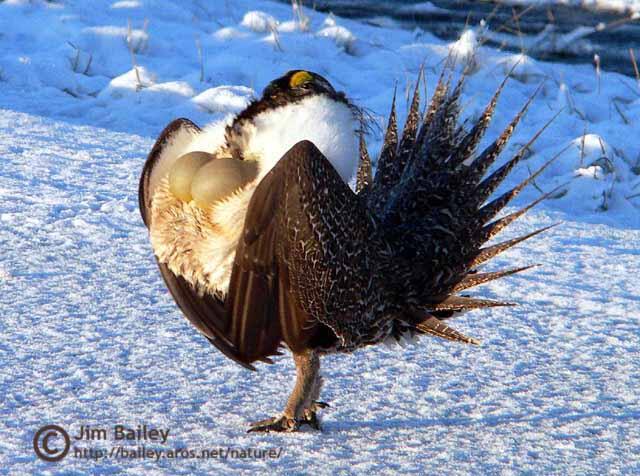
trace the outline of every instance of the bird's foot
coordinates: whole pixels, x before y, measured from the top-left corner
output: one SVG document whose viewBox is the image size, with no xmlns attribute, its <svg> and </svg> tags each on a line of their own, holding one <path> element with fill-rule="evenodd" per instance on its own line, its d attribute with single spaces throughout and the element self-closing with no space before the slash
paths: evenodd
<svg viewBox="0 0 640 476">
<path fill-rule="evenodd" d="M 319 419 L 316 412 L 311 410 L 305 410 L 303 418 L 300 420 L 300 424 L 304 424 L 308 425 L 315 430 L 322 431 Z"/>
<path fill-rule="evenodd" d="M 324 402 L 314 401 L 309 408 L 305 410 L 301 418 L 291 418 L 283 415 L 278 417 L 274 417 L 259 421 L 251 424 L 248 432 L 295 432 L 299 430 L 302 425 L 308 425 L 313 429 L 321 431 L 320 421 L 317 415 L 317 410 L 326 408 L 330 405 Z"/>
<path fill-rule="evenodd" d="M 320 424 L 320 421 L 317 415 L 317 411 L 321 409 L 327 408 L 330 406 L 326 402 L 314 401 L 309 408 L 304 411 L 304 416 L 299 423 L 308 425 L 312 428 L 319 431 L 322 431 L 322 428 Z"/>
<path fill-rule="evenodd" d="M 247 432 L 291 432 L 298 431 L 301 421 L 284 416 L 270 418 L 251 424 L 250 428 Z"/>
</svg>

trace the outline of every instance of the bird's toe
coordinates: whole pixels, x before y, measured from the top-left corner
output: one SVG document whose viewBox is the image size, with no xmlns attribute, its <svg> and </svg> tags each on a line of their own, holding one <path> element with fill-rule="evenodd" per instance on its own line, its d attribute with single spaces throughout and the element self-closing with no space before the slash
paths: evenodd
<svg viewBox="0 0 640 476">
<path fill-rule="evenodd" d="M 300 422 L 298 420 L 284 416 L 265 419 L 251 424 L 248 433 L 253 432 L 293 432 L 298 430 L 300 426 Z"/>
<path fill-rule="evenodd" d="M 322 431 L 322 428 L 320 424 L 320 420 L 318 417 L 316 412 L 311 410 L 306 410 L 303 419 L 300 420 L 300 425 L 304 424 L 308 425 L 315 430 Z"/>
</svg>

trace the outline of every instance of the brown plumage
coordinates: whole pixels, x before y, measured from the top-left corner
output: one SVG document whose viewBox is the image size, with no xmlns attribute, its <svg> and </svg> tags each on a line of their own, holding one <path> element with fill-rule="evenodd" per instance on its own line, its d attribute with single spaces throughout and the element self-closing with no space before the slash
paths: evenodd
<svg viewBox="0 0 640 476">
<path fill-rule="evenodd" d="M 519 238 L 485 248 L 481 245 L 536 203 L 497 221 L 490 221 L 532 178 L 487 204 L 483 203 L 523 156 L 523 151 L 483 181 L 484 174 L 500 154 L 530 101 L 495 141 L 474 158 L 474 153 L 494 112 L 503 83 L 472 130 L 466 134 L 458 124 L 458 105 L 463 79 L 452 90 L 443 73 L 437 84 L 430 107 L 420 114 L 419 79 L 402 136 L 398 137 L 394 99 L 375 177 L 371 173 L 371 162 L 362 136 L 355 194 L 313 143 L 303 140 L 291 148 L 256 186 L 247 208 L 242 233 L 238 242 L 226 297 L 201 293 L 160 261 L 161 274 L 185 316 L 226 356 L 250 369 L 256 361 L 268 362 L 285 346 L 293 352 L 298 372 L 295 388 L 282 415 L 254 424 L 252 431 L 292 431 L 305 423 L 317 427 L 316 411 L 325 405 L 317 401 L 320 391 L 319 356 L 327 353 L 345 352 L 408 335 L 430 334 L 449 340 L 475 344 L 479 343 L 442 322 L 456 312 L 512 304 L 457 295 L 461 291 L 529 268 L 520 267 L 503 271 L 478 273 L 476 267 L 511 247 L 547 229 L 538 230 Z M 151 230 L 149 172 L 164 145 L 181 126 L 197 127 L 191 123 L 173 124 L 166 129 L 152 150 L 141 179 L 140 200 L 144 221 Z"/>
</svg>

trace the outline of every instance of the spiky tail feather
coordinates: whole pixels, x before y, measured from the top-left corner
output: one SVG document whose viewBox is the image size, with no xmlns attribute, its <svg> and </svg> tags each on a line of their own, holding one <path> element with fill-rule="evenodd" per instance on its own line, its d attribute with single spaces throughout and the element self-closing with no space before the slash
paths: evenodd
<svg viewBox="0 0 640 476">
<path fill-rule="evenodd" d="M 478 273 L 475 268 L 508 249 L 551 228 L 545 227 L 522 236 L 483 248 L 483 244 L 553 192 L 544 195 L 522 209 L 494 221 L 497 214 L 563 152 L 549 161 L 520 184 L 490 202 L 484 203 L 523 157 L 528 149 L 557 116 L 544 125 L 508 162 L 484 179 L 484 175 L 499 156 L 540 89 L 536 90 L 497 139 L 477 155 L 476 150 L 493 116 L 501 93 L 512 71 L 505 78 L 471 130 L 466 134 L 458 124 L 459 101 L 467 70 L 451 92 L 451 73 L 446 80 L 444 70 L 438 81 L 429 108 L 420 116 L 419 76 L 402 136 L 398 137 L 394 95 L 386 133 L 373 180 L 369 179 L 370 162 L 365 142 L 361 140 L 361 176 L 359 192 L 364 192 L 371 212 L 390 230 L 398 255 L 412 257 L 413 268 L 430 270 L 418 278 L 415 272 L 408 274 L 406 280 L 409 290 L 406 301 L 412 303 L 416 312 L 399 325 L 399 332 L 410 330 L 468 343 L 478 343 L 441 322 L 434 314 L 448 317 L 448 312 L 508 305 L 512 303 L 469 298 L 455 295 L 461 291 L 526 270 L 529 266 L 488 273 Z"/>
</svg>

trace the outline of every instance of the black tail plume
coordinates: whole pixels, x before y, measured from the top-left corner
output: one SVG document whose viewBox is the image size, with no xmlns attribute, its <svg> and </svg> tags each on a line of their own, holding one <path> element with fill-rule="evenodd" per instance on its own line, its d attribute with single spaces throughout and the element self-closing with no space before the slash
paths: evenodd
<svg viewBox="0 0 640 476">
<path fill-rule="evenodd" d="M 463 87 L 469 71 L 465 70 L 454 88 L 450 90 L 452 71 L 445 68 L 439 78 L 430 104 L 421 118 L 418 113 L 420 109 L 419 77 L 402 137 L 398 140 L 395 107 L 395 93 L 385 140 L 368 198 L 370 207 L 389 231 L 389 236 L 398 261 L 398 278 L 407 286 L 406 301 L 428 313 L 434 313 L 510 305 L 501 301 L 493 301 L 455 295 L 463 290 L 530 269 L 526 266 L 499 271 L 478 273 L 475 269 L 504 251 L 548 230 L 551 226 L 490 246 L 483 247 L 484 243 L 555 191 L 547 193 L 522 209 L 491 222 L 502 209 L 556 159 L 563 151 L 518 185 L 490 202 L 484 203 L 524 156 L 531 145 L 550 125 L 559 113 L 553 117 L 506 163 L 483 180 L 485 173 L 498 158 L 542 87 L 537 88 L 497 139 L 474 158 L 475 152 L 498 106 L 499 98 L 513 69 L 500 84 L 475 125 L 466 134 L 458 124 L 459 105 Z M 428 314 L 412 324 L 417 331 L 468 342 L 470 339 L 445 326 L 434 315 Z"/>
</svg>

